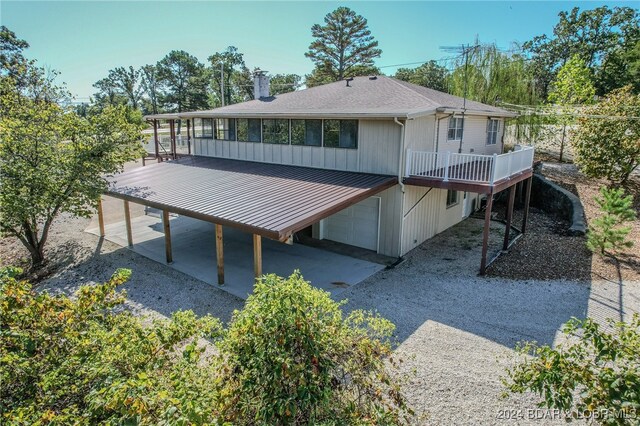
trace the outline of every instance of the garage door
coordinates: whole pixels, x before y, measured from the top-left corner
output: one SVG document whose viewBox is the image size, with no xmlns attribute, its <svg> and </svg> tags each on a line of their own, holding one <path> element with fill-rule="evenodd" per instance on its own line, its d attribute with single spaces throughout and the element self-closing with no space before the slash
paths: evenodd
<svg viewBox="0 0 640 426">
<path fill-rule="evenodd" d="M 323 238 L 334 241 L 355 246 L 377 251 L 378 247 L 379 213 L 379 208 L 380 198 L 376 197 L 372 197 L 341 211 L 325 219 L 322 226 L 323 232 Z"/>
</svg>

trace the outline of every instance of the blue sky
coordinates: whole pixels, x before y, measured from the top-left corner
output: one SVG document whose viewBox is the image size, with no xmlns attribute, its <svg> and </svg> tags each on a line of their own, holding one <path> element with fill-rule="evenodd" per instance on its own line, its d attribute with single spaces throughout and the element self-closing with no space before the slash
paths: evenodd
<svg viewBox="0 0 640 426">
<path fill-rule="evenodd" d="M 315 23 L 321 23 L 324 15 L 340 5 L 346 5 L 368 19 L 370 29 L 379 42 L 383 53 L 376 65 L 382 66 L 443 58 L 450 55 L 439 47 L 472 42 L 477 35 L 484 42 L 496 42 L 501 48 L 508 48 L 512 42 L 521 42 L 543 33 L 550 34 L 559 12 L 577 6 L 587 10 L 605 4 L 635 6 L 635 2 L 526 2 L 522 1 L 466 2 L 383 2 L 361 1 L 352 2 L 272 1 L 250 2 L 125 1 L 99 2 L 94 1 L 46 2 L 1 0 L 0 5 L 0 22 L 31 44 L 26 55 L 38 60 L 40 64 L 61 71 L 61 79 L 81 101 L 94 94 L 93 83 L 106 75 L 109 69 L 119 66 L 138 66 L 156 62 L 172 49 L 186 50 L 206 63 L 208 55 L 232 45 L 237 46 L 249 68 L 259 67 L 273 73 L 296 73 L 302 75 L 311 71 L 312 63 L 304 55 L 311 41 L 310 27 Z M 396 68 L 383 68 L 384 73 L 392 73 Z"/>
</svg>

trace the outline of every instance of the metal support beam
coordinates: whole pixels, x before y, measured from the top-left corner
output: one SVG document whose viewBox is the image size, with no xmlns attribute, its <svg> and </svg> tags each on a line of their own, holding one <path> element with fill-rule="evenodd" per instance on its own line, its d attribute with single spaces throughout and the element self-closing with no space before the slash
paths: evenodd
<svg viewBox="0 0 640 426">
<path fill-rule="evenodd" d="M 175 119 L 174 121 L 173 119 L 169 121 L 170 125 L 170 133 L 171 153 L 172 157 L 174 160 L 177 158 L 176 147 L 176 138 L 175 123 Z"/>
<path fill-rule="evenodd" d="M 130 210 L 129 201 L 125 200 L 124 201 L 124 208 L 125 220 L 126 230 L 127 236 L 128 246 L 131 247 L 133 246 L 132 231 L 131 221 Z"/>
<path fill-rule="evenodd" d="M 487 255 L 489 238 L 490 230 L 491 214 L 493 201 L 493 194 L 488 194 L 485 215 L 485 220 L 483 232 L 483 236 L 482 253 L 480 269 L 480 275 L 484 275 L 486 271 L 487 261 Z"/>
<path fill-rule="evenodd" d="M 533 177 L 529 177 L 526 181 L 525 185 L 526 185 L 525 193 L 524 208 L 522 226 L 521 228 L 522 234 L 526 234 L 527 220 L 528 222 L 529 209 L 531 193 L 532 181 Z"/>
<path fill-rule="evenodd" d="M 509 195 L 506 216 L 506 225 L 503 246 L 503 250 L 507 250 L 509 246 L 509 242 L 513 213 L 516 191 L 516 186 L 514 185 L 508 189 Z"/>
<path fill-rule="evenodd" d="M 261 236 L 253 233 L 254 262 L 254 273 L 256 280 L 262 276 L 262 251 Z"/>
<path fill-rule="evenodd" d="M 171 237 L 169 217 L 169 210 L 163 210 L 162 216 L 163 220 L 163 224 L 165 239 L 165 244 L 166 260 L 169 265 L 173 262 L 172 255 Z"/>
<path fill-rule="evenodd" d="M 191 130 L 190 128 L 191 120 L 189 119 L 186 120 L 187 132 L 187 141 L 188 155 L 191 155 Z"/>
<path fill-rule="evenodd" d="M 223 245 L 223 226 L 215 223 L 216 243 L 216 249 L 217 271 L 218 285 L 224 285 L 224 268 Z"/>
<path fill-rule="evenodd" d="M 105 235 L 105 229 L 104 218 L 102 202 L 102 197 L 100 197 L 98 201 L 97 208 L 98 219 L 99 227 L 99 234 L 102 239 Z"/>
</svg>

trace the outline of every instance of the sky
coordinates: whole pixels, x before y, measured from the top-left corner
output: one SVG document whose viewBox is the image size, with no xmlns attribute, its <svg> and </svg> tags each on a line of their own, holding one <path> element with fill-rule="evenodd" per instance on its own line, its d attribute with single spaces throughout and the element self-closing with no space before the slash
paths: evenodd
<svg viewBox="0 0 640 426">
<path fill-rule="evenodd" d="M 584 10 L 604 5 L 637 7 L 638 2 L 602 2 L 592 1 L 554 2 L 501 1 L 445 2 L 418 1 L 408 2 L 363 1 L 341 2 L 289 1 L 229 2 L 207 1 L 20 1 L 0 0 L 0 22 L 30 44 L 25 56 L 38 60 L 39 65 L 60 71 L 62 80 L 79 101 L 86 101 L 95 91 L 91 84 L 107 75 L 108 70 L 120 66 L 154 64 L 172 50 L 186 50 L 204 63 L 211 54 L 232 45 L 238 47 L 250 69 L 258 67 L 271 73 L 294 73 L 303 75 L 313 70 L 312 62 L 304 56 L 312 40 L 310 28 L 314 23 L 322 23 L 325 15 L 339 6 L 348 6 L 366 18 L 373 36 L 378 40 L 383 55 L 375 61 L 385 74 L 392 74 L 397 67 L 391 65 L 419 62 L 452 56 L 440 47 L 472 43 L 477 36 L 483 42 L 495 42 L 499 47 L 507 49 L 515 42 L 523 42 L 541 34 L 551 34 L 559 12 L 577 6 Z"/>
</svg>

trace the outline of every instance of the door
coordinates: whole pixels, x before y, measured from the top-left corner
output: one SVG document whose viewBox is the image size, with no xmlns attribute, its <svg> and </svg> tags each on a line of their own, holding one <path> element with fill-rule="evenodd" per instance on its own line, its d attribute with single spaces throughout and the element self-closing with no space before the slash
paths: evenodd
<svg viewBox="0 0 640 426">
<path fill-rule="evenodd" d="M 370 197 L 323 220 L 321 224 L 322 234 L 322 238 L 367 249 L 371 250 L 378 251 L 378 242 L 380 207 L 380 197 Z"/>
</svg>

